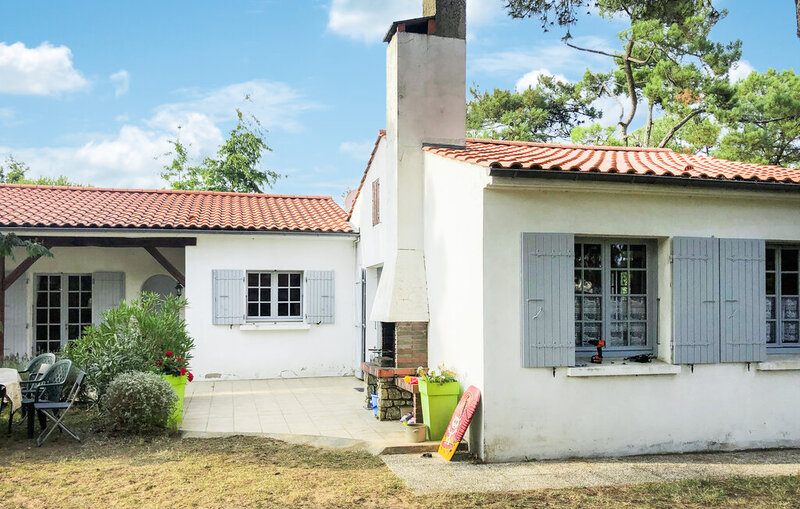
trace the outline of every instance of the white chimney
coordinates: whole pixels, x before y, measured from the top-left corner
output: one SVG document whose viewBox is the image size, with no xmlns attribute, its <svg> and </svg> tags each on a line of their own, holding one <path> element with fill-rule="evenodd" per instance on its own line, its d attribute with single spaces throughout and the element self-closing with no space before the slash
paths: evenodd
<svg viewBox="0 0 800 509">
<path fill-rule="evenodd" d="M 393 23 L 384 41 L 388 42 L 387 53 L 387 175 L 391 187 L 396 193 L 391 201 L 396 208 L 397 227 L 396 236 L 387 240 L 390 244 L 389 255 L 384 265 L 371 316 L 373 321 L 396 322 L 428 321 L 428 310 L 424 250 L 423 193 L 423 144 L 432 144 L 463 147 L 465 143 L 466 0 L 423 0 L 423 17 Z"/>
</svg>

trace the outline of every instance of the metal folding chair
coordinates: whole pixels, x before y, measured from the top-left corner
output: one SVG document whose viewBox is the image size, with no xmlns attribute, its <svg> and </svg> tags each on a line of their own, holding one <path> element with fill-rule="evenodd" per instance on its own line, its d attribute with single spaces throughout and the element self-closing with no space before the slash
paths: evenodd
<svg viewBox="0 0 800 509">
<path fill-rule="evenodd" d="M 77 398 L 86 373 L 82 370 L 77 373 L 75 381 L 68 395 L 64 401 L 43 401 L 34 403 L 34 410 L 44 416 L 54 423 L 50 426 L 46 427 L 37 438 L 36 442 L 39 447 L 46 440 L 55 429 L 60 429 L 76 440 L 80 442 L 80 438 L 68 428 L 63 423 L 64 418 Z"/>
</svg>

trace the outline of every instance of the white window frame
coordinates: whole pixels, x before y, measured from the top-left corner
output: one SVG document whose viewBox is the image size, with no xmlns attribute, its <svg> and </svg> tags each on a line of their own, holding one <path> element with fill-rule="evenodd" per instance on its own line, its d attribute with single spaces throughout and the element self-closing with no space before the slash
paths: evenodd
<svg viewBox="0 0 800 509">
<path fill-rule="evenodd" d="M 628 237 L 591 237 L 575 236 L 575 244 L 601 244 L 601 291 L 597 296 L 601 297 L 601 317 L 602 329 L 601 338 L 607 342 L 603 350 L 604 357 L 624 357 L 642 354 L 654 354 L 657 348 L 658 326 L 658 271 L 657 240 L 651 239 Z M 610 326 L 612 322 L 611 297 L 611 280 L 610 253 L 612 244 L 644 244 L 647 250 L 646 259 L 645 277 L 646 285 L 646 346 L 610 346 Z M 590 345 L 582 346 L 576 344 L 576 359 L 586 359 L 596 354 L 596 347 Z M 583 323 L 583 316 L 580 319 L 574 317 L 577 335 L 579 331 L 578 325 Z M 578 252 L 575 256 L 577 261 Z"/>
<path fill-rule="evenodd" d="M 275 322 L 300 322 L 304 321 L 305 275 L 304 271 L 294 270 L 249 270 L 245 272 L 244 298 L 246 322 L 250 323 Z M 291 280 L 291 275 L 297 275 L 301 278 L 299 287 L 300 293 L 299 301 L 300 309 L 298 316 L 278 316 L 278 277 L 283 274 L 288 274 Z M 251 288 L 249 280 L 251 274 L 258 274 L 260 279 L 260 274 L 270 274 L 270 316 L 251 315 L 249 310 L 251 302 L 257 302 L 249 300 L 249 291 Z M 289 289 L 290 297 L 292 288 L 297 288 L 290 284 Z M 297 302 L 290 299 L 289 304 Z M 259 305 L 264 302 L 259 300 Z M 259 285 L 259 289 L 264 288 Z"/>
<path fill-rule="evenodd" d="M 88 323 L 79 319 L 80 334 L 82 334 L 84 327 L 94 325 L 91 317 L 94 293 L 93 274 L 89 273 L 35 273 L 33 280 L 33 350 L 38 356 L 38 326 L 54 326 L 48 320 L 47 324 L 40 324 L 38 318 L 39 309 L 51 310 L 49 309 L 60 309 L 60 321 L 59 325 L 60 335 L 60 346 L 59 350 L 51 350 L 49 345 L 55 341 L 47 339 L 48 347 L 47 352 L 57 352 L 71 340 L 79 338 L 69 338 L 69 327 L 75 324 L 69 320 L 69 277 L 76 277 L 81 278 L 90 277 L 90 285 L 89 292 L 90 296 L 88 308 L 79 305 L 77 309 L 79 313 L 85 309 L 89 309 L 90 317 Z M 60 287 L 59 294 L 60 304 L 57 308 L 49 305 L 43 308 L 38 306 L 39 281 L 41 277 L 60 278 Z M 80 289 L 79 294 L 85 292 L 84 288 Z M 45 290 L 48 294 L 52 292 Z"/>
</svg>

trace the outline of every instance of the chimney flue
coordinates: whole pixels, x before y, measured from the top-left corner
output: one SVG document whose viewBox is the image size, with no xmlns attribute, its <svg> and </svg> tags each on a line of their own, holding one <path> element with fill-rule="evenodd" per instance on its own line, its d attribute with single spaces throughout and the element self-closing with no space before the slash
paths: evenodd
<svg viewBox="0 0 800 509">
<path fill-rule="evenodd" d="M 442 37 L 466 39 L 466 0 L 423 0 L 423 16 L 435 16 L 435 35 Z"/>
</svg>

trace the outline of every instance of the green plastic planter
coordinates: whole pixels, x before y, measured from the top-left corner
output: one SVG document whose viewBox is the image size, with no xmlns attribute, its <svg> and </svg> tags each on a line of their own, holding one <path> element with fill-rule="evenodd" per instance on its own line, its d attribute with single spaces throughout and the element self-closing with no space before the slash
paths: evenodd
<svg viewBox="0 0 800 509">
<path fill-rule="evenodd" d="M 182 421 L 184 396 L 185 392 L 185 386 L 187 382 L 187 376 L 182 376 L 162 375 L 162 378 L 168 381 L 177 395 L 178 399 L 173 413 L 168 420 L 168 426 L 171 427 L 177 428 Z"/>
<path fill-rule="evenodd" d="M 419 380 L 419 388 L 421 397 L 423 416 L 423 422 L 426 424 L 428 433 L 428 440 L 441 440 L 446 430 L 453 413 L 457 405 L 460 391 L 460 386 L 459 382 L 450 382 L 442 384 L 432 383 L 428 383 L 423 380 Z"/>
</svg>

